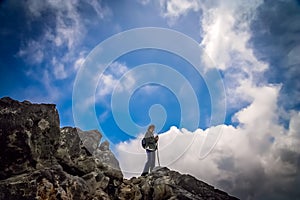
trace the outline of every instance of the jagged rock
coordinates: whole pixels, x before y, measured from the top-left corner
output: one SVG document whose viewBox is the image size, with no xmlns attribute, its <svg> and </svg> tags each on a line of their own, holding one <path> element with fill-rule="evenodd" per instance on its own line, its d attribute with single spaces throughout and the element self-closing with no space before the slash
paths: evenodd
<svg viewBox="0 0 300 200">
<path fill-rule="evenodd" d="M 55 165 L 50 168 L 41 169 L 32 171 L 21 175 L 17 175 L 7 179 L 0 181 L 0 199 L 6 200 L 27 199 L 37 199 L 41 200 L 50 199 L 84 199 L 89 192 L 88 188 L 83 179 L 79 177 L 70 175 L 64 172 L 59 165 Z"/>
<path fill-rule="evenodd" d="M 101 189 L 97 189 L 94 195 L 91 199 L 92 200 L 111 200 L 112 198 L 105 192 Z"/>
<path fill-rule="evenodd" d="M 70 127 L 63 127 L 60 132 L 59 145 L 57 149 L 56 155 L 55 155 L 58 161 L 62 166 L 64 170 L 71 174 L 75 175 L 75 174 L 79 175 L 83 175 L 91 172 L 95 170 L 96 164 L 92 155 L 83 144 L 78 134 L 78 129 Z"/>
<path fill-rule="evenodd" d="M 52 157 L 59 143 L 59 116 L 54 104 L 32 104 L 27 101 L 23 103 L 13 100 L 7 97 L 1 99 L 0 104 L 0 148 L 1 146 L 0 155 L 0 179 L 4 179 L 14 175 L 16 175 L 27 172 L 33 169 L 41 168 L 45 166 L 51 165 L 53 161 Z"/>
<path fill-rule="evenodd" d="M 98 160 L 98 162 L 108 165 L 112 168 L 117 169 L 115 170 L 121 171 L 118 160 L 116 158 L 112 152 L 110 151 L 109 146 L 109 142 L 107 141 L 103 141 L 105 142 L 101 143 L 100 147 L 96 149 L 95 153 L 94 151 L 94 155 Z"/>
<path fill-rule="evenodd" d="M 108 151 L 109 149 L 109 142 L 108 141 L 104 141 L 103 144 L 102 142 L 99 148 L 99 150 L 104 151 Z"/>
<path fill-rule="evenodd" d="M 126 200 L 130 199 L 134 200 L 138 200 L 142 199 L 142 195 L 138 186 L 134 185 L 130 184 L 132 185 L 121 184 L 121 185 L 118 192 L 118 199 L 122 200 Z"/>
<path fill-rule="evenodd" d="M 100 141 L 102 137 L 101 133 L 97 130 L 83 131 L 78 128 L 77 127 L 77 132 L 82 142 L 84 147 L 92 154 L 94 154 L 95 150 L 98 148 L 99 144 Z"/>
<path fill-rule="evenodd" d="M 189 175 L 183 175 L 177 172 L 170 170 L 167 168 L 161 168 L 156 170 L 144 177 L 132 178 L 123 182 L 119 187 L 119 199 L 147 199 L 151 200 L 170 199 L 193 199 L 230 200 L 237 199 L 237 198 L 230 196 L 226 193 L 215 188 Z"/>
<path fill-rule="evenodd" d="M 163 177 L 155 179 L 153 182 L 153 199 L 156 200 L 163 199 L 167 199 L 173 196 L 174 196 L 172 187 L 170 186 L 170 182 L 169 177 L 165 176 L 163 176 Z"/>
<path fill-rule="evenodd" d="M 226 200 L 237 199 L 237 198 L 230 196 L 226 193 L 215 188 L 189 175 L 181 175 L 180 173 L 170 170 L 167 168 L 161 168 L 154 171 L 148 175 L 144 177 L 135 178 L 131 179 L 131 183 L 132 182 L 138 183 L 140 190 L 143 195 L 143 199 L 205 199 Z"/>
<path fill-rule="evenodd" d="M 96 194 L 97 189 L 105 190 L 108 186 L 110 178 L 106 176 L 102 173 L 100 172 L 98 173 L 94 172 L 89 173 L 91 174 L 87 174 L 82 177 L 86 182 L 89 188 L 90 193 L 94 194 L 95 192 Z"/>
<path fill-rule="evenodd" d="M 106 140 L 99 146 L 101 135 L 98 131 L 82 131 L 78 128 L 66 127 L 60 129 L 58 112 L 53 104 L 32 104 L 28 101 L 20 102 L 7 98 L 1 98 L 0 104 L 0 200 L 30 199 L 43 200 L 61 199 L 66 200 L 130 199 L 134 200 L 145 199 L 220 199 L 237 199 L 189 175 L 184 175 L 166 168 L 157 169 L 145 177 L 134 177 L 129 180 L 124 179 L 117 160 L 109 148 L 109 144 Z"/>
<path fill-rule="evenodd" d="M 86 131 L 92 133 L 96 133 L 97 137 L 93 136 L 97 141 L 91 142 L 91 134 L 86 139 L 86 143 L 82 142 L 79 135 L 85 132 L 71 127 L 59 128 L 59 119 L 57 111 L 54 104 L 32 104 L 28 101 L 20 102 L 7 98 L 2 98 L 0 101 L 0 141 L 1 145 L 0 152 L 0 190 L 1 192 L 0 199 L 57 199 L 59 194 L 61 199 L 92 199 L 96 195 L 100 199 L 109 197 L 106 191 L 109 185 L 113 185 L 116 176 L 120 180 L 124 178 L 120 170 L 118 173 L 113 170 L 109 173 L 109 166 L 98 168 L 95 158 L 88 149 L 90 144 L 95 149 L 97 148 L 101 137 L 100 133 L 96 131 Z"/>
<path fill-rule="evenodd" d="M 101 133 L 97 130 L 83 131 L 78 128 L 77 129 L 77 133 L 82 141 L 83 147 L 87 149 L 90 153 L 94 155 L 98 162 L 102 163 L 103 165 L 107 165 L 117 170 L 117 171 L 121 171 L 118 160 L 116 158 L 109 148 L 109 142 L 107 141 L 102 142 L 99 147 L 99 144 L 102 137 Z"/>
</svg>

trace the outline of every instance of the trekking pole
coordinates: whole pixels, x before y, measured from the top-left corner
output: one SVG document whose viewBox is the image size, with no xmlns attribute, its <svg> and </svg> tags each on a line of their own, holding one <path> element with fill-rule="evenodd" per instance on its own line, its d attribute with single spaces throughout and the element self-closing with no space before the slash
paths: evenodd
<svg viewBox="0 0 300 200">
<path fill-rule="evenodd" d="M 157 141 L 157 158 L 159 166 L 160 167 L 159 153 L 158 150 L 159 152 L 158 143 Z"/>
</svg>

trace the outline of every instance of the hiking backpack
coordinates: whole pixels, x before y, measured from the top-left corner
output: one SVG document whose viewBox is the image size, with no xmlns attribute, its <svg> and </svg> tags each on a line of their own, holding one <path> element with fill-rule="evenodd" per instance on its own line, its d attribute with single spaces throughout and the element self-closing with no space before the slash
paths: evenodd
<svg viewBox="0 0 300 200">
<path fill-rule="evenodd" d="M 144 137 L 141 142 L 142 147 L 145 149 L 146 147 L 146 139 Z"/>
</svg>

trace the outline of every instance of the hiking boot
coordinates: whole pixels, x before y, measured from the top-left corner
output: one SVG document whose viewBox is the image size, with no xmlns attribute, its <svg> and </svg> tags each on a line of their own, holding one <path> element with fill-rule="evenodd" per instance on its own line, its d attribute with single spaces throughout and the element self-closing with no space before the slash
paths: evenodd
<svg viewBox="0 0 300 200">
<path fill-rule="evenodd" d="M 148 173 L 149 172 L 144 172 L 140 175 L 142 176 L 146 176 Z"/>
</svg>

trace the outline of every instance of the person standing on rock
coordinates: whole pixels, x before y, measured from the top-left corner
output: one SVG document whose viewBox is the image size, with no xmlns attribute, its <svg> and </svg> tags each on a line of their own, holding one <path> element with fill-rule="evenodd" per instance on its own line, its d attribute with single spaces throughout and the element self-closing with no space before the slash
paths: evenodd
<svg viewBox="0 0 300 200">
<path fill-rule="evenodd" d="M 148 174 L 148 173 L 152 171 L 155 165 L 155 152 L 157 149 L 158 135 L 156 136 L 154 136 L 154 131 L 155 127 L 154 125 L 150 125 L 144 137 L 145 143 L 145 148 L 147 155 L 147 161 L 145 164 L 145 166 L 142 174 L 140 175 L 144 176 Z"/>
</svg>

